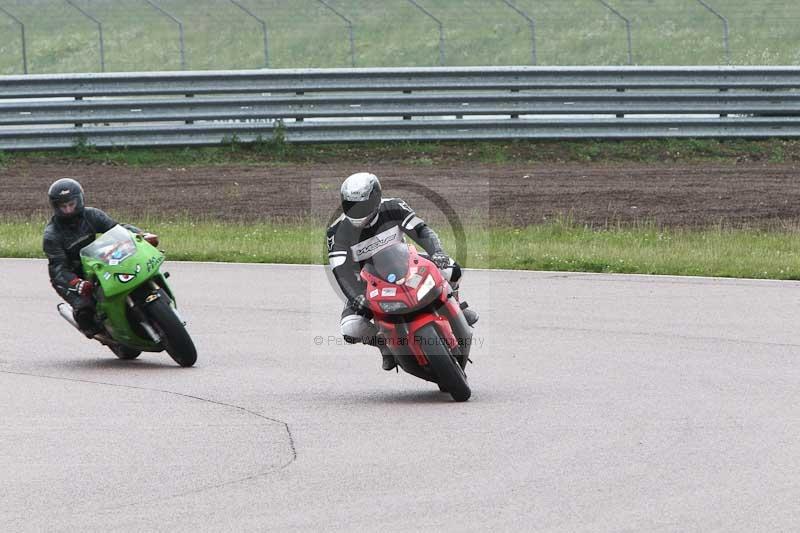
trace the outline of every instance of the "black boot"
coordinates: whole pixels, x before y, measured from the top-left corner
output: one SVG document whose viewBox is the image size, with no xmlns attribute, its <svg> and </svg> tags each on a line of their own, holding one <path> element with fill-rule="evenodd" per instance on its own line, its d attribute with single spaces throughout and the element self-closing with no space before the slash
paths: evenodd
<svg viewBox="0 0 800 533">
<path fill-rule="evenodd" d="M 463 311 L 465 318 L 469 326 L 473 326 L 479 319 L 479 314 L 475 311 L 470 308 L 465 308 Z"/>
<path fill-rule="evenodd" d="M 460 301 L 458 286 L 458 283 L 454 284 L 450 283 L 453 288 L 453 296 L 459 303 L 459 305 L 462 310 L 466 320 L 469 326 L 473 326 L 477 322 L 479 318 L 479 314 L 475 311 L 469 308 L 466 301 Z"/>
<path fill-rule="evenodd" d="M 382 370 L 389 371 L 393 369 L 397 366 L 397 363 L 394 356 L 386 345 L 381 344 L 379 347 L 381 352 L 382 358 Z"/>
<path fill-rule="evenodd" d="M 477 322 L 479 318 L 479 314 L 475 311 L 469 307 L 466 301 L 460 302 L 460 306 L 467 322 L 469 326 L 473 326 Z"/>
<path fill-rule="evenodd" d="M 97 334 L 103 331 L 103 326 L 96 321 L 94 315 L 94 310 L 91 308 L 85 307 L 74 311 L 73 316 L 81 331 L 87 338 L 91 339 Z"/>
</svg>

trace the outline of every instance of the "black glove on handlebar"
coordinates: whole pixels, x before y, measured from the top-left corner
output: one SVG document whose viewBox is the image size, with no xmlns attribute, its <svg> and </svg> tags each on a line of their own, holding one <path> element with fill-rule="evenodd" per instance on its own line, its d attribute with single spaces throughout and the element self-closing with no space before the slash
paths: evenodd
<svg viewBox="0 0 800 533">
<path fill-rule="evenodd" d="M 447 254 L 442 251 L 438 251 L 433 254 L 430 258 L 433 263 L 440 269 L 444 269 L 450 267 L 452 262 L 451 258 Z"/>
<path fill-rule="evenodd" d="M 366 298 L 363 294 L 359 294 L 351 299 L 349 303 L 351 309 L 357 312 L 368 310 L 369 306 Z"/>
</svg>

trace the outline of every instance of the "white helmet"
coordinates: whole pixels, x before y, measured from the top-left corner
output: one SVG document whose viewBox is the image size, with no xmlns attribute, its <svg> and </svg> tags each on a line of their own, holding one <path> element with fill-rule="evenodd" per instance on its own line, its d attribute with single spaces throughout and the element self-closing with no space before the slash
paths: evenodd
<svg viewBox="0 0 800 533">
<path fill-rule="evenodd" d="M 378 212 L 381 202 L 381 186 L 377 177 L 373 173 L 361 172 L 349 176 L 343 183 L 341 187 L 341 201 L 344 214 L 354 227 L 362 227 L 372 220 Z"/>
</svg>

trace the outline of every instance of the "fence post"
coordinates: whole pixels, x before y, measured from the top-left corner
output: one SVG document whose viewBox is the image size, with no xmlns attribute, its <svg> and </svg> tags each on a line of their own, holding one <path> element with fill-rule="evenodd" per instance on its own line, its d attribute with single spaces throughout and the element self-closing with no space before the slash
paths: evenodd
<svg viewBox="0 0 800 533">
<path fill-rule="evenodd" d="M 97 19 L 85 11 L 75 4 L 74 4 L 72 0 L 65 0 L 66 3 L 74 8 L 79 12 L 85 17 L 91 21 L 95 23 L 98 29 L 99 39 L 99 44 L 100 60 L 101 72 L 105 72 L 104 42 L 103 35 L 102 23 Z"/>
<path fill-rule="evenodd" d="M 510 0 L 500 0 L 506 5 L 513 10 L 527 21 L 529 25 L 531 34 L 531 65 L 537 65 L 536 38 L 535 20 L 526 13 L 513 4 Z"/>
<path fill-rule="evenodd" d="M 0 12 L 4 13 L 7 16 L 19 25 L 21 30 L 21 44 L 22 48 L 23 70 L 24 74 L 28 74 L 27 59 L 26 45 L 25 28 L 24 24 L 16 17 L 5 9 L 0 6 Z"/>
<path fill-rule="evenodd" d="M 186 66 L 185 57 L 184 30 L 182 22 L 172 15 L 154 3 L 150 0 L 143 0 L 149 5 L 173 21 L 178 26 L 179 32 L 180 59 L 181 69 L 185 70 Z"/>
<path fill-rule="evenodd" d="M 257 16 L 251 11 L 241 4 L 236 0 L 230 0 L 231 3 L 238 7 L 247 14 L 254 19 L 259 22 L 262 28 L 263 37 L 264 45 L 264 51 L 265 67 L 269 69 L 270 63 L 269 63 L 268 40 L 268 32 L 266 22 L 262 19 Z"/>
<path fill-rule="evenodd" d="M 346 17 L 330 5 L 324 0 L 316 0 L 321 4 L 345 22 L 348 28 L 350 45 L 351 66 L 356 67 L 355 58 L 354 36 L 353 29 L 353 25 L 351 21 Z"/>
<path fill-rule="evenodd" d="M 729 43 L 729 26 L 728 19 L 703 0 L 697 0 L 704 8 L 720 19 L 723 25 L 723 44 L 727 64 L 731 64 L 731 57 Z"/>
<path fill-rule="evenodd" d="M 604 0 L 596 0 L 600 3 L 610 11 L 616 16 L 622 20 L 623 20 L 626 26 L 627 35 L 628 55 L 628 64 L 633 65 L 632 51 L 631 23 L 629 19 L 624 16 L 618 11 L 611 6 Z"/>
<path fill-rule="evenodd" d="M 416 0 L 406 0 L 430 18 L 437 24 L 439 33 L 439 66 L 445 66 L 445 39 L 444 35 L 443 24 L 440 20 L 419 4 L 418 4 Z"/>
</svg>

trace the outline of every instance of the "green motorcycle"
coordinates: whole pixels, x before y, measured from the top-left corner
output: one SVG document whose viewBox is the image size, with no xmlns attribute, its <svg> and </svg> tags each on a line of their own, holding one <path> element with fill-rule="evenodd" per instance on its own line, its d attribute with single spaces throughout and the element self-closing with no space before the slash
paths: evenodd
<svg viewBox="0 0 800 533">
<path fill-rule="evenodd" d="M 121 359 L 136 359 L 143 351 L 160 352 L 164 350 L 182 367 L 190 367 L 196 362 L 197 356 L 195 347 L 177 310 L 174 296 L 166 280 L 170 273 L 161 273 L 159 269 L 164 260 L 164 254 L 145 240 L 142 235 L 132 233 L 118 224 L 79 252 L 86 278 L 95 282 L 96 316 L 105 329 L 93 337 L 107 346 Z M 70 305 L 62 303 L 57 306 L 60 314 L 77 329 Z"/>
</svg>

